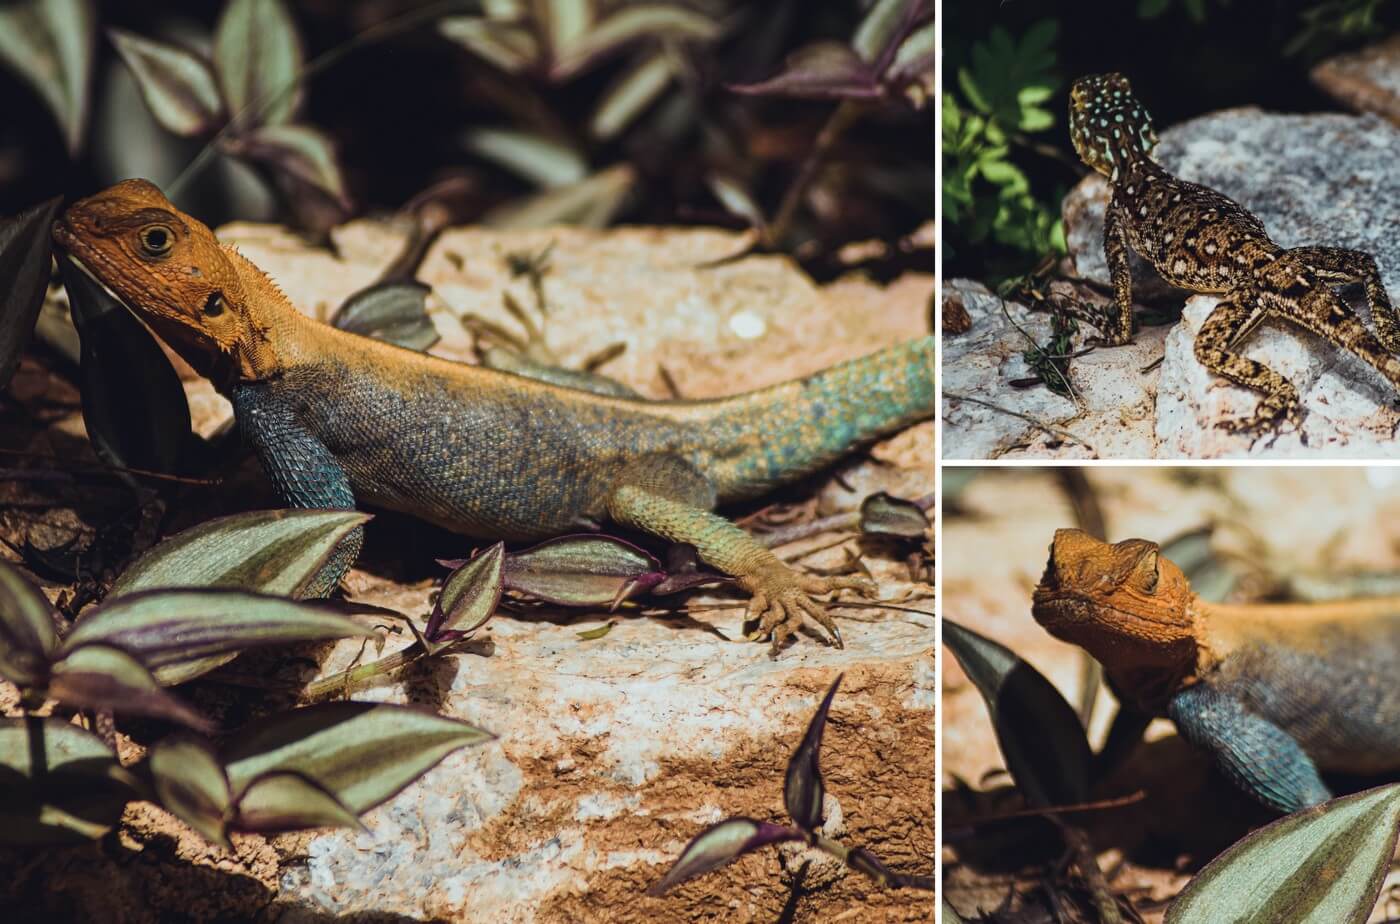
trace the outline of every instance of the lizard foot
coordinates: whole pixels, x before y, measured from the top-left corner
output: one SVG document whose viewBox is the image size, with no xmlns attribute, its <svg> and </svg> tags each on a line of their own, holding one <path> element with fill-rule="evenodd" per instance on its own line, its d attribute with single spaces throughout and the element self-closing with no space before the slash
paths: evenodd
<svg viewBox="0 0 1400 924">
<path fill-rule="evenodd" d="M 794 634 L 808 616 L 825 629 L 832 645 L 838 648 L 845 648 L 839 630 L 824 605 L 812 597 L 845 589 L 854 589 L 867 597 L 874 596 L 876 589 L 874 583 L 864 577 L 846 576 L 825 577 L 801 574 L 785 567 L 769 570 L 748 579 L 741 579 L 740 585 L 753 593 L 745 618 L 746 623 L 757 622 L 757 628 L 747 636 L 753 640 L 772 639 L 770 655 L 776 656 L 786 641 Z"/>
</svg>

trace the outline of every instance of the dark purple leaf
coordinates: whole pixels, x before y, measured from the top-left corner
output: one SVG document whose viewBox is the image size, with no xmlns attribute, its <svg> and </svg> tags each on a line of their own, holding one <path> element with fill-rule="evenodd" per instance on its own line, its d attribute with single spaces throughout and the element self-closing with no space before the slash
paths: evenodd
<svg viewBox="0 0 1400 924">
<path fill-rule="evenodd" d="M 236 156 L 261 162 L 290 179 L 310 187 L 327 197 L 338 207 L 348 211 L 351 205 L 333 143 L 329 137 L 319 130 L 303 124 L 277 124 L 263 126 L 227 142 L 226 149 Z"/>
<path fill-rule="evenodd" d="M 0 220 L 0 390 L 7 386 L 19 364 L 21 356 L 30 339 L 43 302 L 51 271 L 52 245 L 50 231 L 62 200 L 56 196 L 14 217 Z"/>
<path fill-rule="evenodd" d="M 680 857 L 662 879 L 648 888 L 647 895 L 659 896 L 678 884 L 724 866 L 740 856 L 771 844 L 805 839 L 803 833 L 792 828 L 740 817 L 726 819 L 700 832 L 684 849 Z"/>
<path fill-rule="evenodd" d="M 890 536 L 905 539 L 923 539 L 931 525 L 927 515 L 918 505 L 906 500 L 894 497 L 883 491 L 869 495 L 862 503 L 860 510 L 860 530 L 866 534 Z"/>
<path fill-rule="evenodd" d="M 298 92 L 291 89 L 302 68 L 303 53 L 294 22 L 283 0 L 230 0 L 224 7 L 217 25 L 214 44 L 214 64 L 231 115 L 245 127 L 277 124 L 288 122 L 298 106 Z"/>
<path fill-rule="evenodd" d="M 498 543 L 455 570 L 446 580 L 424 632 L 425 638 L 431 642 L 440 640 L 449 632 L 453 638 L 462 637 L 480 627 L 494 612 L 499 602 L 503 587 L 502 576 L 504 554 L 504 543 Z"/>
<path fill-rule="evenodd" d="M 188 824 L 208 840 L 226 848 L 231 846 L 227 836 L 227 825 L 231 810 L 231 793 L 227 778 L 217 756 L 206 742 L 181 734 L 160 739 L 152 748 L 148 763 L 156 792 L 162 806 Z"/>
<path fill-rule="evenodd" d="M 46 597 L 15 568 L 7 562 L 0 561 L 0 677 L 22 687 L 42 683 L 48 673 L 50 663 L 59 646 L 59 640 L 53 624 L 52 607 Z"/>
<path fill-rule="evenodd" d="M 728 85 L 731 91 L 748 95 L 783 96 L 816 99 L 872 99 L 880 97 L 883 92 L 873 67 L 858 56 L 850 47 L 835 41 L 824 41 L 805 46 L 789 55 L 782 70 L 776 75 L 766 80 L 750 84 Z"/>
<path fill-rule="evenodd" d="M 844 675 L 838 675 L 830 687 L 809 724 L 804 737 L 789 762 L 786 773 L 784 792 L 785 808 L 798 827 L 806 831 L 813 831 L 822 825 L 822 805 L 824 797 L 824 786 L 819 767 L 821 741 L 830 705 Z"/>
<path fill-rule="evenodd" d="M 581 534 L 551 540 L 524 551 L 506 555 L 502 573 L 505 587 L 556 604 L 572 606 L 591 606 L 608 605 L 614 608 L 624 600 L 660 584 L 665 577 L 656 559 L 638 547 L 610 536 Z"/>
<path fill-rule="evenodd" d="M 152 673 L 133 656 L 117 648 L 105 645 L 91 644 L 77 647 L 54 665 L 47 686 L 48 694 L 69 706 L 160 718 L 205 731 L 213 730 L 213 723 L 161 687 Z"/>
<path fill-rule="evenodd" d="M 431 290 L 430 286 L 414 281 L 394 281 L 373 284 L 350 295 L 333 316 L 331 323 L 341 330 L 379 339 L 418 351 L 426 351 L 440 339 L 437 329 L 426 309 L 426 299 Z"/>
<path fill-rule="evenodd" d="M 213 132 L 224 120 L 223 104 L 212 69 L 205 59 L 179 46 L 138 36 L 120 29 L 108 29 L 108 34 L 120 55 L 130 69 L 146 105 L 159 124 L 167 130 L 182 137 L 195 137 Z"/>
<path fill-rule="evenodd" d="M 95 45 L 97 10 L 95 0 L 34 0 L 19 2 L 0 2 L 0 62 L 15 70 L 38 92 L 60 125 L 69 156 L 76 156 L 82 143 Z"/>
<path fill-rule="evenodd" d="M 38 845 L 80 842 L 100 837 L 117 823 L 127 802 L 140 796 L 140 783 L 117 762 L 116 755 L 96 736 L 60 718 L 30 718 L 0 718 L 0 844 Z"/>
</svg>

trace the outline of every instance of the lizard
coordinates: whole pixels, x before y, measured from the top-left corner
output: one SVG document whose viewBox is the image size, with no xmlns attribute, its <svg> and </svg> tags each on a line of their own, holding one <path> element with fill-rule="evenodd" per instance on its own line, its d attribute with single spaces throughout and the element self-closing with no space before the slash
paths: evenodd
<svg viewBox="0 0 1400 924">
<path fill-rule="evenodd" d="M 1033 593 L 1032 615 L 1052 636 L 1082 647 L 1098 661 L 1124 708 L 1140 716 L 1168 716 L 1185 739 L 1208 752 L 1225 775 L 1256 800 L 1280 812 L 1292 812 L 1328 799 L 1332 794 L 1319 771 L 1368 775 L 1400 770 L 1400 687 L 1393 681 L 1400 672 L 1400 596 L 1317 603 L 1222 604 L 1204 601 L 1192 592 L 1187 577 L 1153 542 L 1136 538 L 1110 545 L 1078 529 L 1056 530 L 1045 572 Z"/>
<path fill-rule="evenodd" d="M 934 337 L 920 337 L 802 378 L 735 396 L 708 400 L 655 401 L 605 394 L 436 357 L 336 329 L 302 314 L 269 277 L 197 219 L 181 212 L 150 181 L 128 180 L 71 205 L 52 229 L 56 244 L 232 402 L 239 430 L 252 445 L 281 502 L 290 507 L 353 508 L 362 503 L 400 511 L 468 536 L 507 540 L 538 539 L 613 523 L 694 547 L 700 559 L 732 578 L 749 596 L 745 622 L 758 625 L 750 637 L 771 640 L 774 655 L 809 617 L 825 629 L 831 645 L 843 646 L 837 625 L 818 597 L 848 588 L 870 596 L 875 585 L 863 576 L 816 576 L 795 571 L 747 532 L 714 511 L 719 505 L 751 499 L 827 466 L 857 446 L 934 416 Z M 311 593 L 328 595 L 359 554 L 364 534 L 352 532 L 318 575 Z"/>
<path fill-rule="evenodd" d="M 1113 300 L 1101 306 L 1085 302 L 1066 306 L 1069 313 L 1099 329 L 1104 345 L 1126 345 L 1132 338 L 1132 286 L 1128 248 L 1138 253 L 1169 283 L 1192 292 L 1222 296 L 1193 341 L 1194 357 L 1213 373 L 1263 395 L 1252 415 L 1218 421 L 1217 426 L 1231 432 L 1258 435 L 1302 422 L 1302 410 L 1296 387 L 1282 375 L 1239 351 L 1239 346 L 1265 318 L 1286 320 L 1356 355 L 1400 388 L 1400 321 L 1384 287 L 1375 258 L 1366 252 L 1330 246 L 1282 247 L 1271 239 L 1259 218 L 1216 190 L 1179 179 L 1162 168 L 1152 157 L 1157 140 L 1151 118 L 1122 74 L 1114 73 L 1079 78 L 1070 89 L 1070 138 L 1082 162 L 1108 179 L 1113 191 L 1105 216 L 1104 251 L 1112 280 Z M 1360 283 L 1375 327 L 1374 334 L 1331 286 Z"/>
</svg>

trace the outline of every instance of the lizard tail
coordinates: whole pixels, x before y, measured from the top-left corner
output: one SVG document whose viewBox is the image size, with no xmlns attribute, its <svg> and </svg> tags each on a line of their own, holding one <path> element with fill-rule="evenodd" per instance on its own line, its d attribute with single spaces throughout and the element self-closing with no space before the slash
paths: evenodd
<svg viewBox="0 0 1400 924">
<path fill-rule="evenodd" d="M 706 428 L 710 441 L 703 466 L 723 502 L 758 496 L 779 484 L 793 481 L 829 465 L 857 445 L 900 430 L 934 416 L 937 404 L 934 376 L 934 337 L 928 336 L 892 346 L 874 354 L 836 365 L 804 378 L 715 402 Z"/>
</svg>

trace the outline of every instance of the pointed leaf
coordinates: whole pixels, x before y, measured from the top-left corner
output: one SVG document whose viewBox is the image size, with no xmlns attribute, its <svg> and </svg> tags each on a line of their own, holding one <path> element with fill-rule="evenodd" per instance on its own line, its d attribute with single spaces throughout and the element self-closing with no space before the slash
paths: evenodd
<svg viewBox="0 0 1400 924">
<path fill-rule="evenodd" d="M 812 831 L 820 827 L 823 821 L 822 812 L 824 785 L 819 766 L 821 742 L 830 706 L 843 675 L 838 675 L 827 692 L 810 722 L 802 740 L 789 762 L 786 773 L 784 792 L 785 807 L 796 825 L 805 831 Z"/>
<path fill-rule="evenodd" d="M 207 731 L 212 730 L 212 722 L 160 686 L 154 675 L 136 658 L 121 649 L 102 644 L 86 644 L 73 649 L 53 666 L 47 689 L 49 695 L 69 706 L 81 709 L 107 710 L 118 713 L 159 718 Z"/>
<path fill-rule="evenodd" d="M 112 465 L 171 473 L 179 472 L 191 434 L 190 414 L 185 392 L 177 374 L 151 333 L 101 284 L 96 281 L 75 261 L 59 252 L 58 263 L 81 344 L 80 372 L 84 425 L 97 456 Z"/>
<path fill-rule="evenodd" d="M 705 178 L 708 187 L 728 212 L 746 220 L 751 227 L 761 229 L 766 227 L 766 219 L 761 208 L 746 189 L 730 176 L 711 171 Z"/>
<path fill-rule="evenodd" d="M 230 150 L 238 156 L 262 162 L 292 179 L 308 185 L 333 199 L 336 204 L 348 210 L 351 206 L 333 143 L 329 137 L 319 130 L 303 124 L 277 124 L 262 126 L 239 138 Z"/>
<path fill-rule="evenodd" d="M 860 528 L 865 534 L 883 535 L 909 539 L 923 539 L 931 525 L 927 515 L 918 505 L 910 501 L 894 497 L 883 491 L 868 496 L 860 506 Z"/>
<path fill-rule="evenodd" d="M 662 50 L 635 63 L 608 88 L 589 122 L 589 133 L 594 139 L 609 140 L 622 133 L 633 120 L 654 103 L 670 84 L 676 72 L 676 63 L 672 53 Z"/>
<path fill-rule="evenodd" d="M 59 643 L 52 616 L 53 609 L 47 598 L 11 564 L 0 560 L 0 676 L 21 687 L 41 683 L 47 675 L 50 663 L 57 651 Z"/>
<path fill-rule="evenodd" d="M 236 829 L 266 834 L 320 827 L 364 828 L 359 818 L 330 792 L 302 774 L 288 771 L 276 771 L 256 778 L 247 788 L 239 800 L 233 825 Z"/>
<path fill-rule="evenodd" d="M 393 797 L 454 750 L 491 740 L 494 736 L 468 724 L 406 707 L 387 704 L 337 702 L 315 705 L 264 719 L 239 732 L 224 755 L 225 767 L 235 792 L 241 794 L 259 777 L 274 771 L 295 771 L 316 782 L 357 815 Z"/>
<path fill-rule="evenodd" d="M 502 591 L 502 572 L 504 557 L 504 543 L 497 543 L 456 570 L 445 581 L 425 630 L 425 637 L 431 641 L 439 641 L 447 632 L 459 638 L 475 631 L 493 614 L 499 602 Z"/>
<path fill-rule="evenodd" d="M 864 61 L 874 63 L 887 56 L 890 43 L 897 40 L 911 22 L 933 8 L 926 0 L 878 0 L 862 20 L 852 38 L 851 45 L 856 54 Z"/>
<path fill-rule="evenodd" d="M 587 641 L 597 640 L 607 636 L 615 624 L 615 620 L 611 620 L 593 629 L 576 632 L 576 634 L 580 640 Z"/>
<path fill-rule="evenodd" d="M 51 272 L 52 241 L 50 231 L 62 201 L 61 197 L 55 197 L 11 218 L 0 219 L 0 390 L 7 386 L 20 362 L 21 356 L 33 333 L 44 299 Z"/>
<path fill-rule="evenodd" d="M 540 21 L 541 31 L 547 36 L 550 47 L 556 49 L 565 47 L 585 36 L 593 24 L 595 0 L 538 0 L 534 9 L 535 20 Z"/>
<path fill-rule="evenodd" d="M 286 92 L 301 72 L 303 59 L 301 43 L 289 11 L 281 0 L 230 0 L 224 8 L 216 29 L 214 48 L 214 66 L 231 115 L 246 126 L 273 125 L 288 122 L 299 104 L 299 91 Z"/>
<path fill-rule="evenodd" d="M 118 822 L 126 803 L 138 795 L 138 784 L 119 764 L 114 753 L 93 734 L 58 718 L 0 718 L 0 844 L 38 845 L 80 842 L 102 836 Z"/>
<path fill-rule="evenodd" d="M 789 55 L 781 71 L 769 79 L 752 84 L 728 85 L 731 91 L 748 95 L 790 96 L 802 98 L 823 99 L 851 98 L 868 99 L 880 96 L 882 91 L 871 66 L 862 60 L 847 46 L 839 42 L 825 41 L 805 46 Z"/>
<path fill-rule="evenodd" d="M 96 10 L 92 0 L 13 0 L 0 5 L 0 61 L 20 74 L 40 95 L 60 125 L 70 158 L 77 154 L 82 142 L 96 34 Z"/>
<path fill-rule="evenodd" d="M 1208 864 L 1175 899 L 1165 916 L 1167 924 L 1231 921 L 1287 921 L 1291 924 L 1362 924 L 1367 921 L 1379 895 L 1400 831 L 1400 785 L 1392 784 L 1329 801 L 1285 817 L 1251 833 Z"/>
<path fill-rule="evenodd" d="M 804 839 L 802 832 L 786 827 L 740 817 L 726 819 L 702 831 L 684 849 L 680 857 L 662 879 L 648 888 L 647 895 L 659 896 L 678 884 L 726 865 L 738 857 L 770 844 Z"/>
<path fill-rule="evenodd" d="M 567 47 L 555 49 L 555 59 L 548 74 L 553 81 L 561 82 L 586 69 L 596 61 L 619 51 L 633 42 L 643 39 L 668 39 L 678 41 L 707 41 L 717 38 L 721 32 L 720 24 L 704 14 L 676 5 L 657 3 L 631 3 L 617 8 Z"/>
<path fill-rule="evenodd" d="M 440 336 L 426 308 L 426 299 L 432 288 L 416 281 L 393 281 L 373 284 L 350 295 L 333 316 L 331 323 L 342 330 L 383 340 L 410 349 L 425 351 L 438 342 Z"/>
<path fill-rule="evenodd" d="M 528 69 L 539 60 L 541 48 L 533 32 L 527 26 L 470 16 L 447 17 L 439 23 L 439 30 L 447 38 L 461 45 L 507 73 L 518 74 Z"/>
<path fill-rule="evenodd" d="M 1073 708 L 1046 678 L 1010 650 L 945 618 L 943 622 L 943 641 L 981 693 L 989 711 L 1005 762 L 1023 796 L 1033 806 L 1067 805 L 1087 801 L 1092 757 L 1086 737 Z"/>
<path fill-rule="evenodd" d="M 928 94 L 932 95 L 937 33 L 936 24 L 931 22 L 912 33 L 902 42 L 890 66 L 885 73 L 885 79 L 900 82 L 922 81 Z"/>
<path fill-rule="evenodd" d="M 557 188 L 581 181 L 588 175 L 588 163 L 572 143 L 539 133 L 490 127 L 468 129 L 464 137 L 467 148 L 473 152 L 512 172 L 533 184 L 545 188 Z"/>
<path fill-rule="evenodd" d="M 131 71 L 147 107 L 163 128 L 182 137 L 193 137 L 213 132 L 223 120 L 223 103 L 211 68 L 204 59 L 185 49 L 169 43 L 144 38 L 120 29 L 108 29 L 108 35 Z"/>
<path fill-rule="evenodd" d="M 612 537 L 600 535 L 574 535 L 551 540 L 521 552 L 507 554 L 501 574 L 506 587 L 552 603 L 571 606 L 593 606 L 618 603 L 626 590 L 627 596 L 660 583 L 665 577 L 656 559 L 634 545 Z"/>
<path fill-rule="evenodd" d="M 183 683 L 228 661 L 247 648 L 355 636 L 372 637 L 374 632 L 324 607 L 275 596 L 232 590 L 206 589 L 169 589 L 131 593 L 108 599 L 80 619 L 65 641 L 65 650 L 93 643 L 113 644 L 141 659 L 164 685 Z"/>
<path fill-rule="evenodd" d="M 564 225 L 598 228 L 607 226 L 622 207 L 636 185 L 637 173 L 631 165 L 623 163 L 596 173 L 575 184 L 545 191 L 490 211 L 481 221 L 485 226 L 500 229 L 525 229 Z"/>
<path fill-rule="evenodd" d="M 226 826 L 231 813 L 231 796 L 226 775 L 214 752 L 202 741 L 181 735 L 173 735 L 158 741 L 152 748 L 148 762 L 157 795 L 162 806 L 188 824 L 208 840 L 227 849 L 231 846 L 226 833 Z"/>
<path fill-rule="evenodd" d="M 178 587 L 237 588 L 300 598 L 345 536 L 371 518 L 355 511 L 304 509 L 279 509 L 247 512 L 209 520 L 166 539 L 150 549 L 120 575 L 109 592 L 109 598 L 142 590 Z"/>
</svg>

